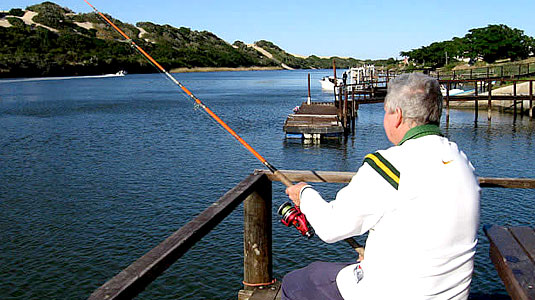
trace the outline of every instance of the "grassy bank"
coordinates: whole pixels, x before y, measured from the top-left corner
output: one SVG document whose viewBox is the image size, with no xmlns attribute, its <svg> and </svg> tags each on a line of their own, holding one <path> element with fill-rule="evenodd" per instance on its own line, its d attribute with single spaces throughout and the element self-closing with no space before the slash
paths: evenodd
<svg viewBox="0 0 535 300">
<path fill-rule="evenodd" d="M 273 70 L 280 70 L 283 68 L 279 67 L 239 67 L 235 68 L 227 67 L 196 67 L 192 68 L 175 68 L 170 70 L 170 73 L 178 73 L 201 72 L 213 72 L 234 71 L 250 71 Z"/>
</svg>

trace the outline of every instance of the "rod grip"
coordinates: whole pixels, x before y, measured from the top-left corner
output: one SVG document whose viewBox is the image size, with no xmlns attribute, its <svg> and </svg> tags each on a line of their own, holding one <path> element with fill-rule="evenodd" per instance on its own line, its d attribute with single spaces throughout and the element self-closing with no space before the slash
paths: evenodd
<svg viewBox="0 0 535 300">
<path fill-rule="evenodd" d="M 359 261 L 364 259 L 364 247 L 361 245 L 354 239 L 350 237 L 350 238 L 343 239 L 359 254 Z"/>
<path fill-rule="evenodd" d="M 359 261 L 364 259 L 364 247 L 358 243 L 355 239 L 354 239 L 350 237 L 345 239 L 346 243 L 347 241 L 351 247 L 358 253 L 359 257 Z M 287 187 L 293 186 L 293 182 L 285 175 L 278 170 L 276 170 L 272 173 Z"/>
</svg>

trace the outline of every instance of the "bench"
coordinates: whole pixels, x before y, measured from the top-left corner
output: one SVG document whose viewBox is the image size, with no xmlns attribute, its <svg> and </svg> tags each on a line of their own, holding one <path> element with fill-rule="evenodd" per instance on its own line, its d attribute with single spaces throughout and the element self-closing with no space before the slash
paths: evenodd
<svg viewBox="0 0 535 300">
<path fill-rule="evenodd" d="M 535 300 L 535 229 L 528 227 L 505 227 L 493 225 L 484 227 L 484 231 L 490 242 L 490 257 L 498 273 L 504 284 L 507 291 L 512 299 Z"/>
</svg>

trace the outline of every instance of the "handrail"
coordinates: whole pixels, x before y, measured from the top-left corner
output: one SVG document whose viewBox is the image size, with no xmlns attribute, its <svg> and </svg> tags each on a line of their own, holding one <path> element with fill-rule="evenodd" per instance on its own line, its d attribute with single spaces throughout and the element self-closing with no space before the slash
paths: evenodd
<svg viewBox="0 0 535 300">
<path fill-rule="evenodd" d="M 484 81 L 488 82 L 491 81 L 512 82 L 529 82 L 535 80 L 533 79 L 522 79 L 502 78 L 483 78 L 477 79 L 473 78 L 475 79 L 442 79 L 438 80 L 440 84 L 441 83 L 449 83 L 447 82 L 454 83 L 460 83 L 479 82 Z"/>
<path fill-rule="evenodd" d="M 295 182 L 303 181 L 312 182 L 341 183 L 349 183 L 352 178 L 357 172 L 344 172 L 322 171 L 298 170 L 278 170 L 287 176 L 291 180 Z M 535 178 L 504 178 L 482 177 L 478 177 L 479 183 L 481 187 L 490 188 L 520 188 L 535 189 Z M 267 170 L 256 170 L 257 173 L 263 173 L 267 175 L 270 180 L 274 181 L 278 180 L 274 176 L 270 175 Z"/>
<path fill-rule="evenodd" d="M 92 300 L 132 299 L 145 289 L 145 288 L 213 229 L 241 203 L 245 200 L 244 215 L 244 283 L 269 282 L 272 276 L 271 231 L 271 181 L 281 180 L 268 170 L 255 170 L 255 172 L 247 177 L 201 213 L 166 239 L 96 290 L 88 298 Z M 315 171 L 301 170 L 279 170 L 292 181 L 324 182 L 331 183 L 348 183 L 356 172 Z M 527 178 L 497 178 L 479 177 L 480 187 L 521 188 L 535 188 L 535 179 Z"/>
<path fill-rule="evenodd" d="M 186 224 L 154 248 L 148 252 L 96 290 L 87 298 L 93 300 L 100 299 L 105 299 L 109 300 L 116 299 L 132 299 L 145 289 L 146 287 L 182 256 L 202 238 L 206 235 L 262 184 L 267 180 L 264 174 L 252 174 L 241 182 L 192 220 Z"/>
</svg>

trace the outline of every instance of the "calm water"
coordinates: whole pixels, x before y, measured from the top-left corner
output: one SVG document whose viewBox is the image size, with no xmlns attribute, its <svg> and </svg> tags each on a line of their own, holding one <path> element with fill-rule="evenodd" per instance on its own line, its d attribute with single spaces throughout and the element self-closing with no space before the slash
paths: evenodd
<svg viewBox="0 0 535 300">
<path fill-rule="evenodd" d="M 158 73 L 117 78 L 0 82 L 0 299 L 82 299 L 194 217 L 257 168 L 263 167 L 258 161 L 179 92 L 175 86 Z M 177 78 L 274 165 L 281 169 L 298 169 L 356 171 L 366 153 L 391 146 L 382 132 L 382 104 L 361 106 L 356 126 L 357 133 L 341 143 L 310 145 L 284 141 L 282 123 L 294 107 L 307 99 L 307 70 L 176 74 Z M 240 207 L 141 294 L 138 299 L 234 299 L 242 281 L 242 208 Z M 490 124 L 483 113 L 475 127 L 472 111 L 451 111 L 449 127 L 442 126 L 445 133 L 463 148 L 476 167 L 478 176 L 495 177 L 533 177 L 535 141 L 534 122 L 525 117 L 513 120 L 512 116 L 496 114 Z M 273 189 L 273 232 L 274 272 L 279 279 L 288 271 L 316 260 L 349 261 L 356 258 L 344 242 L 327 245 L 317 239 L 307 240 L 300 238 L 297 232 L 278 223 L 276 209 L 285 199 L 282 183 L 275 183 Z M 534 225 L 535 197 L 533 190 L 483 189 L 481 224 Z M 506 294 L 488 258 L 488 242 L 481 230 L 472 289 L 472 297 Z M 312 71 L 312 100 L 331 100 L 331 94 L 321 92 L 318 80 L 330 71 Z M 325 197 L 333 197 L 340 184 L 319 184 L 319 188 Z"/>
</svg>

